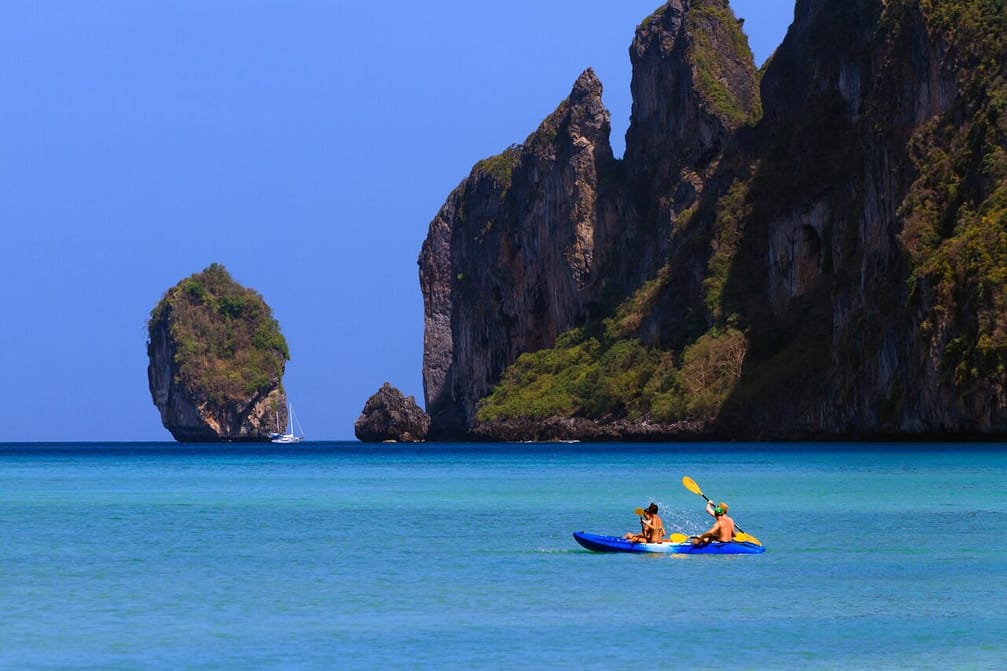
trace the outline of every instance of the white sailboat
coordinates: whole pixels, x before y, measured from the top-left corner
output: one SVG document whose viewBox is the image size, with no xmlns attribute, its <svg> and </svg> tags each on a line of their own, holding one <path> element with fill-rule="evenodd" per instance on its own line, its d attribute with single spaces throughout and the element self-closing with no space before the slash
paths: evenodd
<svg viewBox="0 0 1007 671">
<path fill-rule="evenodd" d="M 288 431 L 285 433 L 280 433 L 270 434 L 272 443 L 285 444 L 290 444 L 300 442 L 303 438 L 303 430 L 292 409 L 292 404 L 288 404 Z M 295 421 L 297 425 L 298 433 L 294 431 Z"/>
</svg>

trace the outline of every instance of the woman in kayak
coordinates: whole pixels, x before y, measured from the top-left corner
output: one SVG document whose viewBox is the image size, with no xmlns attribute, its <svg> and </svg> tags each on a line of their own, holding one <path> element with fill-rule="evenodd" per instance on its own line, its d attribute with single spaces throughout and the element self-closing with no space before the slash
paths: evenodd
<svg viewBox="0 0 1007 671">
<path fill-rule="evenodd" d="M 709 500 L 705 511 L 716 519 L 715 523 L 708 531 L 692 539 L 693 546 L 704 546 L 708 544 L 712 541 L 729 542 L 733 539 L 735 529 L 734 520 L 727 515 L 728 506 L 724 501 L 717 504 Z"/>
<path fill-rule="evenodd" d="M 635 542 L 650 542 L 654 543 L 661 542 L 665 534 L 663 521 L 658 515 L 658 506 L 652 502 L 643 512 L 643 516 L 641 519 L 641 534 L 628 533 L 624 535 L 623 539 Z"/>
</svg>

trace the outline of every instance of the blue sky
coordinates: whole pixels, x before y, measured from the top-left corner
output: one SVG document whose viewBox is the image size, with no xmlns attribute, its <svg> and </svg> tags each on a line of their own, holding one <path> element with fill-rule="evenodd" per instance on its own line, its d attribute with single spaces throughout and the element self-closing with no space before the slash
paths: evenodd
<svg viewBox="0 0 1007 671">
<path fill-rule="evenodd" d="M 522 140 L 565 98 L 579 73 L 592 66 L 603 83 L 618 155 L 630 115 L 628 48 L 638 23 L 661 4 L 656 0 L 551 0 L 388 2 L 265 0 L 2 0 L 0 4 L 0 230 L 4 260 L 0 285 L 1 441 L 170 440 L 151 401 L 146 378 L 146 318 L 166 289 L 213 262 L 222 263 L 239 283 L 261 292 L 280 324 L 293 354 L 283 381 L 309 439 L 353 439 L 353 423 L 368 397 L 386 380 L 422 403 L 422 305 L 416 261 L 429 221 L 475 162 Z M 769 57 L 792 21 L 794 0 L 733 0 L 759 65 Z"/>
</svg>

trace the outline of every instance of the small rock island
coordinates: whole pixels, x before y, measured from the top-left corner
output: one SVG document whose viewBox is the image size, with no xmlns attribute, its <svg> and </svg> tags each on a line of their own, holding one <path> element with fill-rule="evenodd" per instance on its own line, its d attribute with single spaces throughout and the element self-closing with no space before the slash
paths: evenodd
<svg viewBox="0 0 1007 671">
<path fill-rule="evenodd" d="M 430 425 L 430 418 L 418 405 L 413 396 L 406 397 L 396 388 L 386 381 L 381 388 L 368 399 L 360 416 L 354 424 L 355 435 L 363 442 L 422 442 L 426 438 Z"/>
<path fill-rule="evenodd" d="M 263 442 L 287 424 L 287 403 L 282 381 L 286 361 L 290 359 L 288 346 L 269 307 L 256 291 L 238 285 L 222 265 L 214 263 L 202 271 L 184 279 L 167 291 L 151 312 L 148 324 L 148 381 L 153 401 L 160 413 L 163 424 L 178 442 Z"/>
</svg>

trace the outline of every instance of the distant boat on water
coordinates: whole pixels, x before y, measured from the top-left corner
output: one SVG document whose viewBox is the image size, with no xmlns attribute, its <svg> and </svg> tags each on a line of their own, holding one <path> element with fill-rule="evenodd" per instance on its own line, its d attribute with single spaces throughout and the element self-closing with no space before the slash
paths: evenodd
<svg viewBox="0 0 1007 671">
<path fill-rule="evenodd" d="M 292 408 L 292 404 L 288 404 L 288 431 L 285 433 L 270 433 L 271 443 L 286 444 L 298 443 L 304 438 L 303 429 L 296 417 Z M 294 432 L 295 422 L 297 427 L 297 433 Z"/>
</svg>

